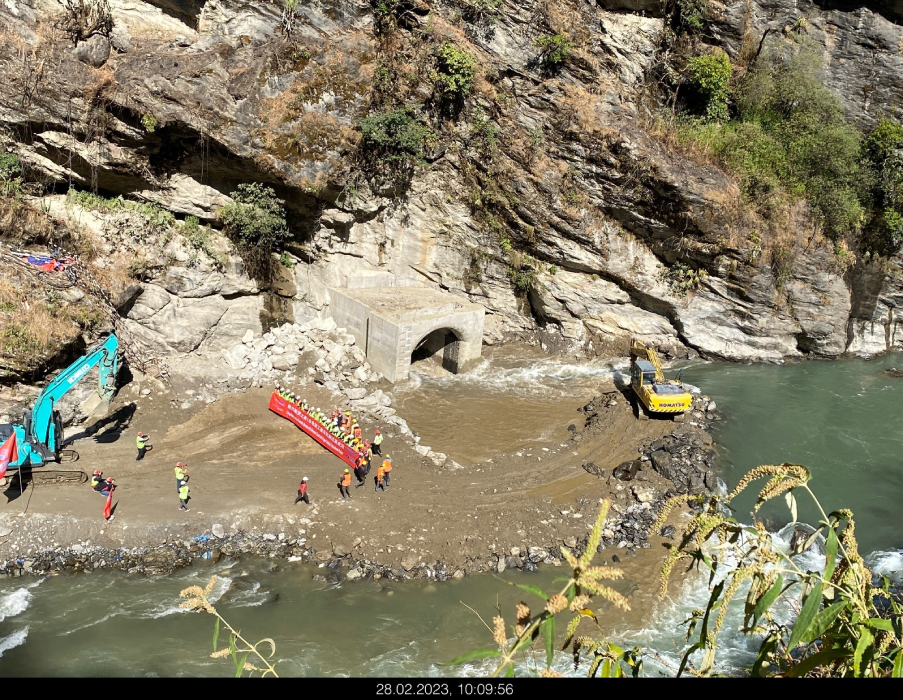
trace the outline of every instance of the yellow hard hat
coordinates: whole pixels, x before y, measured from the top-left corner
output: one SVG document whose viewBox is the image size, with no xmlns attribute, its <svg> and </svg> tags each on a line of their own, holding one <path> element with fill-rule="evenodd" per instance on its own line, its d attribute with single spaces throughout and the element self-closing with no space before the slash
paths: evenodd
<svg viewBox="0 0 903 700">
<path fill-rule="evenodd" d="M 350 470 L 346 468 L 344 471 L 346 473 L 350 473 Z"/>
</svg>

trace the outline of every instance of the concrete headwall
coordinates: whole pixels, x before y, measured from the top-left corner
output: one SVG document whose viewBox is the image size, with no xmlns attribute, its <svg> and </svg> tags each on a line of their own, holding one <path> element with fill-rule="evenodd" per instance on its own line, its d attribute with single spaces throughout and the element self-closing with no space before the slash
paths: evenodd
<svg viewBox="0 0 903 700">
<path fill-rule="evenodd" d="M 368 277 L 356 280 L 357 288 L 329 289 L 331 314 L 337 325 L 346 328 L 365 352 L 371 365 L 390 381 L 395 382 L 409 377 L 412 352 L 422 340 L 435 331 L 446 328 L 456 336 L 457 342 L 447 358 L 450 371 L 465 372 L 481 355 L 484 314 L 483 308 L 448 294 L 425 288 L 420 292 L 400 292 L 397 287 L 389 287 L 380 295 L 379 288 L 368 284 L 372 280 Z M 373 280 L 381 279 L 376 275 L 372 275 Z"/>
</svg>

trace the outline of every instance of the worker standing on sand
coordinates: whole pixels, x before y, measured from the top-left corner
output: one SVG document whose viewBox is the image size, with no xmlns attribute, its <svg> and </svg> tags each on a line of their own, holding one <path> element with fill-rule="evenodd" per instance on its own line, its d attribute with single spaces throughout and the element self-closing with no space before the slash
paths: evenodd
<svg viewBox="0 0 903 700">
<path fill-rule="evenodd" d="M 382 468 L 384 475 L 385 490 L 389 488 L 390 475 L 392 468 L 392 461 L 391 457 L 387 453 L 385 460 L 383 461 Z"/>
<path fill-rule="evenodd" d="M 147 450 L 147 443 L 149 439 L 149 436 L 139 431 L 136 440 L 136 444 L 138 453 L 136 459 L 137 462 L 143 459 Z"/>
<path fill-rule="evenodd" d="M 379 429 L 375 429 L 375 436 L 371 445 L 372 453 L 374 455 L 381 456 L 381 450 L 380 446 L 383 440 L 383 437 Z"/>
<path fill-rule="evenodd" d="M 304 476 L 300 484 L 298 491 L 298 495 L 294 502 L 295 505 L 300 501 L 304 501 L 307 505 L 311 505 L 307 493 L 308 483 L 308 477 Z"/>
<path fill-rule="evenodd" d="M 383 466 L 380 466 L 374 478 L 375 486 L 375 492 L 382 488 L 385 492 L 385 474 Z"/>
<path fill-rule="evenodd" d="M 358 480 L 356 487 L 357 489 L 364 484 L 367 471 L 367 457 L 361 454 L 358 458 L 355 470 L 355 475 Z"/>
<path fill-rule="evenodd" d="M 189 487 L 186 482 L 182 482 L 182 486 L 179 488 L 180 510 L 190 511 L 187 505 L 189 498 Z"/>
<path fill-rule="evenodd" d="M 185 481 L 187 481 L 188 474 L 187 473 L 187 468 L 182 462 L 178 462 L 174 470 L 177 483 L 177 494 Z"/>
<path fill-rule="evenodd" d="M 351 498 L 350 490 L 349 490 L 351 483 L 351 477 L 350 470 L 346 468 L 342 474 L 339 481 L 338 486 L 343 499 Z"/>
</svg>

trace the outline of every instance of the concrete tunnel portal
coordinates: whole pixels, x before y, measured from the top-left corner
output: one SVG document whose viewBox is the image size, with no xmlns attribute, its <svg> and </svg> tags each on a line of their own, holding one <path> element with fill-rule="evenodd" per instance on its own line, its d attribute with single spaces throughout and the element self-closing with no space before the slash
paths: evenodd
<svg viewBox="0 0 903 700">
<path fill-rule="evenodd" d="M 459 336 L 450 328 L 441 328 L 430 332 L 415 346 L 411 356 L 411 365 L 420 362 L 433 362 L 439 365 L 445 370 L 454 374 L 459 373 Z"/>
<path fill-rule="evenodd" d="M 434 361 L 451 373 L 465 372 L 481 357 L 484 314 L 484 307 L 449 293 L 427 287 L 404 286 L 349 288 L 330 288 L 330 312 L 338 326 L 345 327 L 364 351 L 372 367 L 393 383 L 408 378 L 412 362 Z"/>
</svg>

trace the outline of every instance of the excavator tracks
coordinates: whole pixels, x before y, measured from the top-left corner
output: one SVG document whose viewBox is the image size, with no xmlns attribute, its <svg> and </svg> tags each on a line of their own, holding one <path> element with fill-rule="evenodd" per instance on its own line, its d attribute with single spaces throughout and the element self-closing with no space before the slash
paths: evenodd
<svg viewBox="0 0 903 700">
<path fill-rule="evenodd" d="M 89 477 L 85 472 L 78 470 L 46 470 L 42 469 L 25 475 L 23 488 L 33 485 L 37 486 L 42 485 L 77 484 L 87 483 Z M 0 488 L 16 490 L 19 486 L 18 476 L 15 472 L 12 476 L 6 476 L 0 479 Z"/>
</svg>

